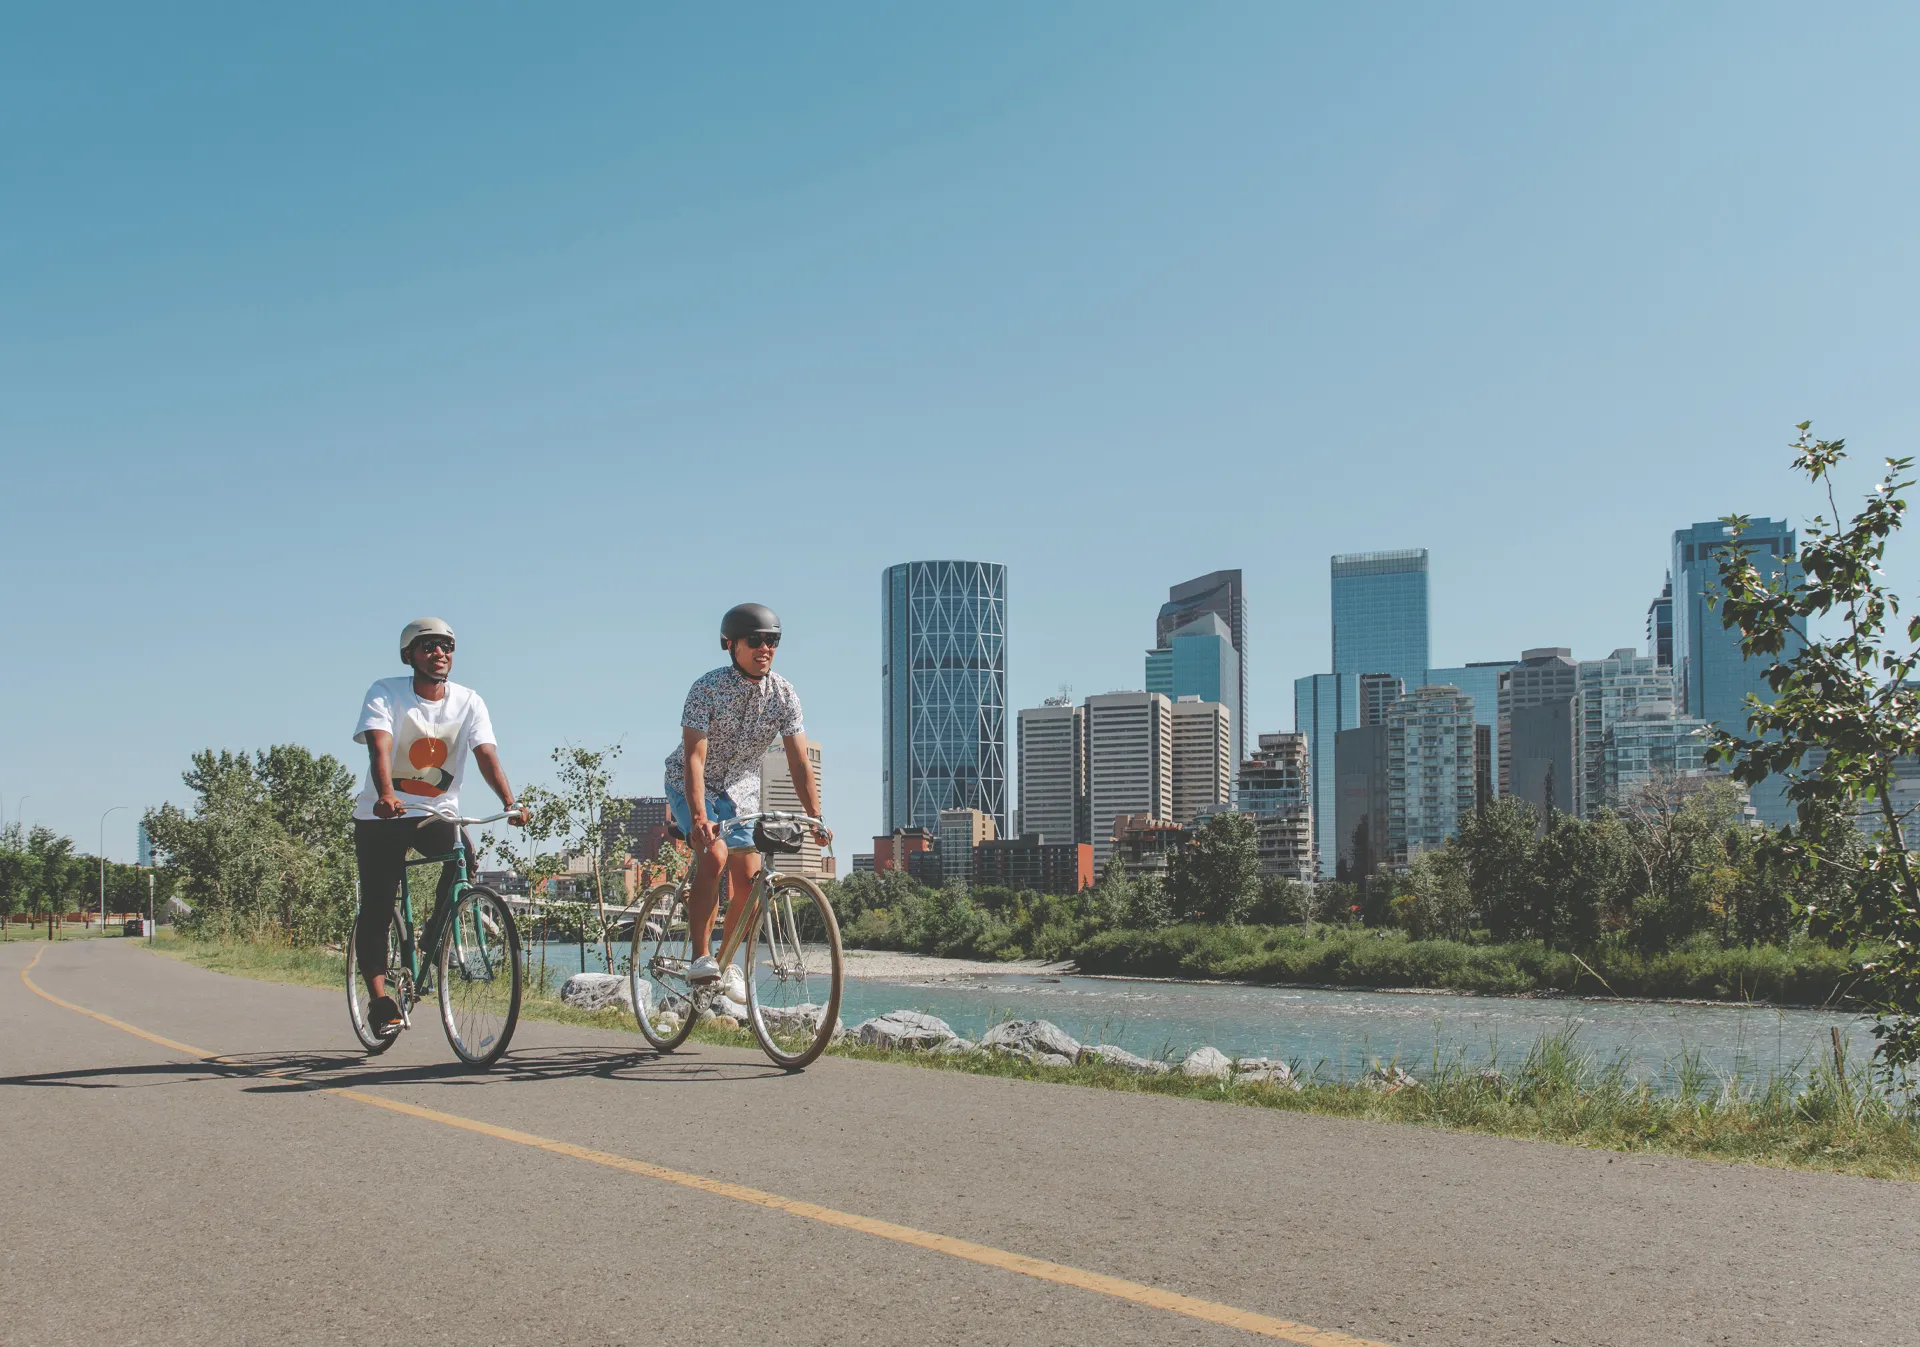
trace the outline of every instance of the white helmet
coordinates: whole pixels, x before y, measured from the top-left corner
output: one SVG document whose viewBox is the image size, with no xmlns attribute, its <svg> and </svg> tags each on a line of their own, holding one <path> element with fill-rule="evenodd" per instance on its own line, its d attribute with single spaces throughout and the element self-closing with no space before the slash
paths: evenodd
<svg viewBox="0 0 1920 1347">
<path fill-rule="evenodd" d="M 414 641 L 423 636 L 443 636 L 450 642 L 455 641 L 455 635 L 451 627 L 444 621 L 438 618 L 426 617 L 409 622 L 403 630 L 400 640 L 400 657 L 403 663 L 407 662 L 409 650 Z"/>
</svg>

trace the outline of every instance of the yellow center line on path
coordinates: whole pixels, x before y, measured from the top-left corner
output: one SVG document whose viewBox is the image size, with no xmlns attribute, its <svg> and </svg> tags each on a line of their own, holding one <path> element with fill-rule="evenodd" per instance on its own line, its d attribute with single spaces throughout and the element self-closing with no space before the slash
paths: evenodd
<svg viewBox="0 0 1920 1347">
<path fill-rule="evenodd" d="M 740 1202 L 1045 1281 L 1307 1347 L 1390 1347 L 1382 1343 L 1286 1320 L 1124 1279 L 1031 1257 L 686 1172 L 348 1088 L 315 1086 L 316 1092 L 473 1133 Z M 56 997 L 38 987 L 28 975 L 45 951 L 44 946 L 19 973 L 27 988 L 49 1002 L 168 1049 L 212 1063 L 238 1065 L 229 1058 L 172 1040 Z M 265 1075 L 288 1076 L 292 1072 L 268 1071 Z"/>
</svg>

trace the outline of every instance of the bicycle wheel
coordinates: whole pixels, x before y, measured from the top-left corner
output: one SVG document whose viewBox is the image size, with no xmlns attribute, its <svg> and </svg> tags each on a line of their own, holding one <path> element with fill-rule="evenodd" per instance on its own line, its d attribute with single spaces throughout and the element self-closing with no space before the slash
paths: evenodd
<svg viewBox="0 0 1920 1347">
<path fill-rule="evenodd" d="M 519 931 L 510 909 L 500 894 L 481 886 L 469 886 L 461 893 L 441 938 L 438 962 L 438 986 L 441 1017 L 450 1044 L 463 1062 L 483 1068 L 491 1066 L 505 1052 L 517 1024 L 522 995 Z"/>
<path fill-rule="evenodd" d="M 662 884 L 649 891 L 642 900 L 632 927 L 629 976 L 633 1002 L 640 1030 L 649 1043 L 661 1051 L 672 1051 L 685 1041 L 697 1017 L 697 1004 L 685 973 L 692 960 L 684 887 Z"/>
<path fill-rule="evenodd" d="M 745 942 L 747 1001 L 751 1026 L 764 1051 L 777 1064 L 794 1071 L 811 1063 L 830 1044 L 837 1026 L 844 965 L 837 921 L 828 900 L 815 884 L 801 877 L 782 876 L 773 881 L 764 904 Z"/>
<path fill-rule="evenodd" d="M 350 1021 L 356 1035 L 369 1056 L 383 1054 L 397 1039 L 399 1033 L 383 1038 L 372 1032 L 368 1022 L 371 994 L 359 970 L 355 939 L 350 931 L 347 942 L 346 989 Z M 403 932 L 397 914 L 389 928 L 388 989 L 406 1016 L 411 1010 L 411 980 L 403 972 Z"/>
</svg>

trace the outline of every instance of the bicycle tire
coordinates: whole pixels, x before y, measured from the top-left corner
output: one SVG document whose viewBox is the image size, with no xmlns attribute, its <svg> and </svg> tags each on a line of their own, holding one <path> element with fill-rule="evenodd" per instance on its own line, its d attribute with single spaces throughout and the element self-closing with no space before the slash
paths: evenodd
<svg viewBox="0 0 1920 1347">
<path fill-rule="evenodd" d="M 778 1065 L 793 1072 L 812 1064 L 831 1042 L 836 1031 L 844 977 L 843 953 L 835 913 L 819 886 L 801 876 L 779 876 L 773 883 L 744 943 L 749 1023 L 764 1052 Z M 824 1004 L 813 999 L 819 990 L 826 993 Z"/>
<path fill-rule="evenodd" d="M 349 930 L 346 955 L 346 992 L 350 1022 L 355 1034 L 368 1056 L 377 1056 L 389 1049 L 399 1037 L 398 1032 L 383 1038 L 373 1033 L 367 1022 L 367 1014 L 372 995 L 359 974 L 356 944 L 353 933 Z M 389 928 L 389 971 L 400 965 L 400 954 L 404 944 L 400 921 L 397 914 Z M 389 976 L 390 984 L 398 982 L 399 986 L 390 985 L 389 994 L 397 993 L 396 1001 L 401 1002 L 403 1011 L 409 1010 L 404 1001 L 409 979 Z"/>
<path fill-rule="evenodd" d="M 662 884 L 648 891 L 641 901 L 630 935 L 629 983 L 636 1019 L 643 1037 L 660 1052 L 672 1052 L 688 1039 L 699 1011 L 693 987 L 684 978 L 684 969 L 691 961 L 691 943 L 685 915 L 686 890 L 680 885 Z M 675 1015 L 671 1023 L 664 1018 L 666 1011 Z"/>
<path fill-rule="evenodd" d="M 450 1045 L 461 1060 L 482 1070 L 492 1066 L 506 1052 L 516 1027 L 523 995 L 519 932 L 511 910 L 502 896 L 486 886 L 470 885 L 462 889 L 442 933 L 436 962 L 439 1004 L 443 1026 Z"/>
</svg>

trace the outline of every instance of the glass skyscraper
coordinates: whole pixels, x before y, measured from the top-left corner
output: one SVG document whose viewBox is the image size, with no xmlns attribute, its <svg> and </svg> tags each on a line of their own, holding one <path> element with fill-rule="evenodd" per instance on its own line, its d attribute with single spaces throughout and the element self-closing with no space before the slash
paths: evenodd
<svg viewBox="0 0 1920 1347">
<path fill-rule="evenodd" d="M 1247 608 L 1241 569 L 1217 571 L 1170 587 L 1168 601 L 1162 605 L 1156 617 L 1155 648 L 1167 649 L 1174 633 L 1210 613 L 1226 624 L 1235 658 L 1235 696 L 1208 696 L 1231 707 L 1235 769 L 1246 756 L 1251 738 L 1247 726 Z"/>
<path fill-rule="evenodd" d="M 1314 674 L 1295 680 L 1295 729 L 1306 741 L 1312 797 L 1312 822 L 1320 878 L 1334 879 L 1338 848 L 1334 830 L 1336 794 L 1335 751 L 1337 733 L 1359 725 L 1360 702 L 1357 674 Z"/>
<path fill-rule="evenodd" d="M 1428 550 L 1419 548 L 1333 556 L 1331 563 L 1333 673 L 1342 674 L 1388 673 L 1398 676 L 1410 690 L 1429 682 Z"/>
<path fill-rule="evenodd" d="M 1728 548 L 1732 530 L 1724 523 L 1710 522 L 1675 531 L 1672 542 L 1672 659 L 1682 715 L 1707 721 L 1734 735 L 1748 735 L 1746 697 L 1749 692 L 1770 703 L 1775 695 L 1763 678 L 1772 658 L 1746 659 L 1739 648 L 1740 634 L 1723 626 L 1720 612 L 1707 601 L 1717 591 L 1720 559 Z M 1784 575 L 1788 568 L 1782 559 L 1796 550 L 1796 532 L 1784 521 L 1762 518 L 1752 520 L 1743 540 L 1750 556 L 1764 574 Z M 1761 821 L 1775 828 L 1793 820 L 1793 812 L 1784 795 L 1785 780 L 1775 776 L 1752 788 L 1752 802 Z M 1803 647 L 1794 641 L 1780 655 L 1789 660 Z"/>
<path fill-rule="evenodd" d="M 1245 743 L 1244 722 L 1240 700 L 1243 681 L 1239 656 L 1233 644 L 1230 628 L 1216 613 L 1204 612 L 1166 637 L 1161 645 L 1145 653 L 1145 690 L 1160 693 L 1176 703 L 1183 696 L 1197 696 L 1208 702 L 1220 703 L 1228 708 L 1230 732 L 1235 746 L 1232 769 L 1236 776 L 1240 765 L 1239 746 Z"/>
<path fill-rule="evenodd" d="M 993 817 L 997 833 L 1007 833 L 1007 574 L 1003 565 L 958 560 L 897 564 L 883 572 L 883 801 L 886 831 L 907 828 L 939 829 L 941 810 L 971 808 Z"/>
</svg>

